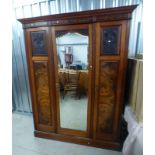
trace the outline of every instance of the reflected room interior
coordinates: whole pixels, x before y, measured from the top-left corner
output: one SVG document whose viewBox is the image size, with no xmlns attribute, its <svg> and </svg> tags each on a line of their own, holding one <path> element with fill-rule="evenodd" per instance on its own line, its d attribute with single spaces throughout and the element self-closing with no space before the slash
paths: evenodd
<svg viewBox="0 0 155 155">
<path fill-rule="evenodd" d="M 88 30 L 86 29 L 81 29 L 83 30 L 63 31 L 57 31 L 56 34 L 57 57 L 58 67 L 59 88 L 60 92 L 59 91 L 60 117 L 60 127 L 69 129 L 85 131 L 87 130 L 87 118 L 88 96 L 88 65 L 89 67 L 88 60 Z"/>
</svg>

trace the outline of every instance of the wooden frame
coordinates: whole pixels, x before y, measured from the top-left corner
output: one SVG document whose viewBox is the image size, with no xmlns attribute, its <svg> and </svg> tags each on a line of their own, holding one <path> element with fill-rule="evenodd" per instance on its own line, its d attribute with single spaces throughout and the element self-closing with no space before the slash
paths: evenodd
<svg viewBox="0 0 155 155">
<path fill-rule="evenodd" d="M 34 134 L 38 137 L 48 138 L 63 141 L 93 146 L 120 150 L 122 146 L 120 136 L 121 138 L 121 125 L 123 102 L 124 91 L 125 75 L 127 63 L 127 57 L 129 34 L 130 21 L 132 12 L 137 6 L 133 5 L 134 6 L 129 6 L 114 8 L 69 13 L 39 17 L 23 19 L 18 19 L 23 25 L 25 36 L 26 51 L 28 67 L 30 86 L 32 98 L 33 117 L 34 117 L 35 130 Z M 59 99 L 58 92 L 59 88 L 57 68 L 56 42 L 55 39 L 55 31 L 61 30 L 80 29 L 84 29 L 88 29 L 89 35 L 89 79 L 89 90 L 87 124 L 87 128 L 86 132 L 76 130 L 61 128 L 60 125 L 60 114 L 59 109 L 60 107 L 58 97 Z M 112 117 L 112 126 L 110 132 L 105 132 L 99 133 L 97 128 L 99 113 L 99 89 L 100 91 L 99 79 L 101 76 L 100 70 L 100 66 L 99 66 L 101 62 L 117 62 L 117 73 L 116 84 L 117 90 L 115 91 L 114 110 Z M 47 69 L 49 95 L 50 115 L 52 125 L 44 123 L 41 124 L 39 121 L 39 115 L 40 113 L 38 109 L 39 104 L 37 101 L 37 94 L 35 76 L 35 72 L 33 62 L 46 62 Z M 121 30 L 119 31 L 121 36 L 120 44 L 118 45 L 120 50 L 118 55 L 100 55 L 100 46 L 101 42 L 100 38 L 100 32 L 101 28 L 108 27 L 112 27 L 114 26 L 119 26 Z M 46 41 L 47 45 L 48 55 L 36 55 L 32 56 L 32 49 L 30 33 L 37 31 L 43 31 L 43 29 L 46 33 Z M 46 107 L 44 110 L 49 112 L 49 108 Z"/>
<path fill-rule="evenodd" d="M 57 132 L 60 134 L 76 135 L 84 137 L 88 137 L 90 134 L 90 120 L 91 100 L 91 91 L 92 87 L 91 84 L 92 70 L 93 69 L 89 68 L 89 87 L 88 104 L 87 123 L 87 127 L 86 131 L 75 130 L 71 129 L 63 128 L 60 127 L 60 107 L 59 94 L 59 90 L 58 73 L 58 69 L 56 64 L 58 64 L 57 59 L 56 41 L 56 39 L 55 32 L 61 30 L 65 30 L 84 29 L 88 29 L 89 47 L 88 56 L 89 54 L 88 62 L 89 60 L 89 66 L 92 66 L 92 50 L 91 46 L 92 42 L 92 26 L 87 24 L 81 25 L 63 26 L 52 27 L 52 37 L 53 51 L 54 55 L 55 73 L 56 84 L 55 88 L 57 89 L 55 89 L 57 93 L 56 92 L 57 112 Z"/>
</svg>

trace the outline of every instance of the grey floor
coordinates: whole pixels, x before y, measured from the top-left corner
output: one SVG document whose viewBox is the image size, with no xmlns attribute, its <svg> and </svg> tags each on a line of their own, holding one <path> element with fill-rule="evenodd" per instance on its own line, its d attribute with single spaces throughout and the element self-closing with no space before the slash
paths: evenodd
<svg viewBox="0 0 155 155">
<path fill-rule="evenodd" d="M 12 139 L 13 146 L 12 155 L 122 155 L 122 153 L 115 151 L 114 151 L 103 149 L 93 147 L 89 147 L 80 145 L 62 142 L 51 140 L 44 139 L 40 138 L 37 138 L 33 136 L 33 123 L 32 116 L 27 116 L 19 114 L 13 114 L 13 125 L 12 129 L 13 141 Z"/>
<path fill-rule="evenodd" d="M 64 99 L 61 98 L 60 111 L 60 119 L 61 127 L 66 128 L 78 130 L 86 131 L 87 123 L 87 110 L 88 98 L 86 97 L 81 97 L 80 99 L 74 95 L 75 94 L 70 92 L 70 95 L 69 93 L 67 94 L 66 95 Z"/>
</svg>

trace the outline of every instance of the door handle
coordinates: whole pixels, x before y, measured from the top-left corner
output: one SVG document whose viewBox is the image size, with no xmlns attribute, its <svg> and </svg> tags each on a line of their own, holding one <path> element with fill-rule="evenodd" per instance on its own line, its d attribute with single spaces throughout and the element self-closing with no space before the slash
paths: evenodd
<svg viewBox="0 0 155 155">
<path fill-rule="evenodd" d="M 90 64 L 89 69 L 92 69 L 92 65 L 91 66 Z"/>
</svg>

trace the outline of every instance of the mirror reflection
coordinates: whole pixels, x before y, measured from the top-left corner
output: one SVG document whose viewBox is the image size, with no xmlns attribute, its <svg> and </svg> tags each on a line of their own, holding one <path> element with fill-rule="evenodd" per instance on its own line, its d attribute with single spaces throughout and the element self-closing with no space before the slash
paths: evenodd
<svg viewBox="0 0 155 155">
<path fill-rule="evenodd" d="M 60 92 L 59 91 L 60 100 L 59 98 L 60 104 L 60 127 L 63 128 L 86 131 L 87 127 L 87 117 L 88 95 L 88 43 L 88 30 L 84 29 L 85 30 L 63 31 L 57 31 L 56 34 L 57 53 L 58 67 L 58 73 Z"/>
</svg>

